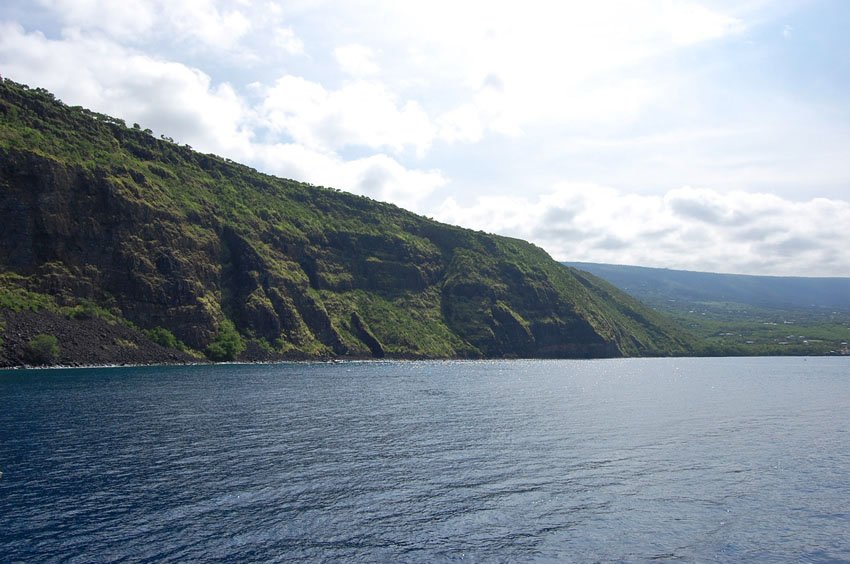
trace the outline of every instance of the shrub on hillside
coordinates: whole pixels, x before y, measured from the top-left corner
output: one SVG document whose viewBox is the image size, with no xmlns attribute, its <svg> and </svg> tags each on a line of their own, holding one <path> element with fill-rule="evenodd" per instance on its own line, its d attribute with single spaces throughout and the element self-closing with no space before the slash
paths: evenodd
<svg viewBox="0 0 850 564">
<path fill-rule="evenodd" d="M 54 335 L 40 334 L 29 341 L 25 350 L 25 359 L 27 363 L 37 365 L 47 365 L 54 364 L 58 361 L 60 349 L 59 348 L 58 340 Z"/>
<path fill-rule="evenodd" d="M 236 329 L 232 321 L 225 319 L 221 324 L 219 328 L 219 332 L 215 339 L 207 348 L 207 354 L 208 358 L 214 361 L 233 361 L 245 348 L 245 344 L 241 336 Z"/>
<path fill-rule="evenodd" d="M 162 327 L 156 327 L 156 328 L 146 331 L 147 336 L 155 343 L 167 348 L 178 349 L 182 349 L 181 344 L 172 332 Z"/>
</svg>

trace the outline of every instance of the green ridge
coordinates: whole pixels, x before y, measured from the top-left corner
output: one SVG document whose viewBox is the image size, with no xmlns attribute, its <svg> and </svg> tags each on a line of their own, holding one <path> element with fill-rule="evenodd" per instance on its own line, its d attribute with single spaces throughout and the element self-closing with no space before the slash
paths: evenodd
<svg viewBox="0 0 850 564">
<path fill-rule="evenodd" d="M 591 272 L 673 319 L 699 338 L 697 353 L 703 355 L 813 355 L 850 354 L 850 278 L 789 277 L 724 274 L 593 263 L 564 263 Z"/>
<path fill-rule="evenodd" d="M 190 351 L 204 351 L 214 359 L 347 356 L 432 358 L 455 357 L 593 357 L 688 354 L 694 343 L 680 328 L 597 277 L 559 265 L 539 248 L 527 242 L 449 226 L 361 196 L 262 174 L 251 168 L 162 139 L 110 117 L 63 104 L 46 91 L 3 80 L 0 91 L 0 271 L 7 273 L 0 308 L 72 306 L 84 299 L 165 341 L 165 330 Z"/>
</svg>

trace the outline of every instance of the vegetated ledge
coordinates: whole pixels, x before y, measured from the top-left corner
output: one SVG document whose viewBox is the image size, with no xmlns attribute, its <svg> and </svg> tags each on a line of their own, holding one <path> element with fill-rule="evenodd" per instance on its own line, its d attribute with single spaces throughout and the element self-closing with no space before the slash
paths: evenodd
<svg viewBox="0 0 850 564">
<path fill-rule="evenodd" d="M 680 355 L 693 352 L 693 339 L 681 328 L 600 279 L 554 262 L 543 250 L 527 242 L 446 225 L 364 197 L 269 176 L 213 155 L 204 155 L 107 116 L 65 105 L 46 92 L 5 80 L 0 83 L 0 231 L 0 354 L 9 365 L 21 362 L 22 346 L 34 355 L 74 363 L 177 362 L 202 355 L 212 360 L 259 360 L 329 358 L 476 358 L 529 357 L 563 358 Z M 118 324 L 137 334 L 102 332 L 103 322 L 78 318 L 82 310 L 116 328 Z M 92 344 L 75 346 L 74 328 L 90 324 Z"/>
</svg>

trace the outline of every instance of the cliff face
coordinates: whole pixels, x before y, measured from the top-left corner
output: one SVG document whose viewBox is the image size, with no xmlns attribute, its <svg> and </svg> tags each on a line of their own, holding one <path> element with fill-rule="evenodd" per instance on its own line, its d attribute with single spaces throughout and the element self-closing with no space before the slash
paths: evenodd
<svg viewBox="0 0 850 564">
<path fill-rule="evenodd" d="M 52 298 L 59 309 L 86 299 L 143 329 L 166 328 L 190 348 L 203 352 L 233 324 L 247 347 L 241 355 L 291 356 L 522 357 L 577 357 L 685 353 L 690 343 L 662 318 L 593 276 L 560 266 L 540 249 L 524 242 L 443 225 L 392 206 L 338 191 L 275 178 L 211 155 L 203 155 L 124 126 L 118 120 L 61 104 L 44 91 L 26 89 L 7 80 L 0 84 L 0 270 L 6 274 L 3 284 Z"/>
<path fill-rule="evenodd" d="M 102 171 L 86 171 L 31 152 L 0 150 L 0 215 L 0 261 L 3 269 L 30 276 L 29 289 L 56 296 L 65 304 L 81 298 L 117 305 L 125 317 L 144 327 L 164 326 L 173 328 L 185 342 L 197 346 L 205 344 L 216 324 L 215 316 L 202 306 L 206 288 L 215 288 L 220 276 L 218 269 L 208 258 L 222 254 L 217 238 L 200 238 L 187 235 L 185 222 L 171 214 L 132 197 Z"/>
</svg>

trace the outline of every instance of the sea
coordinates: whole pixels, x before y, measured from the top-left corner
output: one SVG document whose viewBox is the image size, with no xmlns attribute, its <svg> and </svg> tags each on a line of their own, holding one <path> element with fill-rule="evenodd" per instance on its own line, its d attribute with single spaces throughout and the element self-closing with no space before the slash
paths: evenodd
<svg viewBox="0 0 850 564">
<path fill-rule="evenodd" d="M 0 371 L 0 562 L 418 562 L 427 561 L 516 562 L 539 561 L 578 562 L 850 562 L 850 358 L 767 358 L 350 362 Z"/>
</svg>

